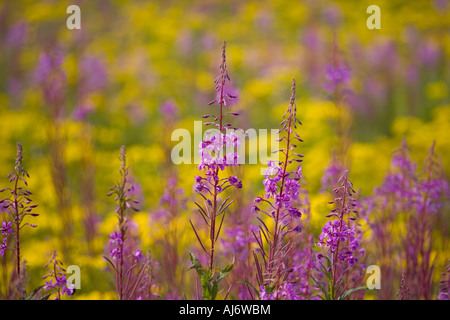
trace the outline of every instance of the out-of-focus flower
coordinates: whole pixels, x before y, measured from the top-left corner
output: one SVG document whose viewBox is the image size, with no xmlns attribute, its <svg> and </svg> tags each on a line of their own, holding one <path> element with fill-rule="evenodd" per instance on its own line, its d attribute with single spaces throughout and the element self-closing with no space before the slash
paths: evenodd
<svg viewBox="0 0 450 320">
<path fill-rule="evenodd" d="M 247 228 L 243 226 L 234 226 L 236 227 L 227 228 L 225 231 L 225 238 L 222 242 L 224 255 L 227 256 L 234 256 L 240 261 L 246 261 L 249 257 L 250 253 L 250 249 L 254 243 L 255 239 L 252 235 L 251 230 L 256 230 L 256 226 L 250 226 Z"/>
<path fill-rule="evenodd" d="M 23 46 L 25 42 L 27 34 L 27 23 L 23 22 L 17 22 L 9 29 L 6 35 L 6 39 L 5 42 L 7 46 L 17 48 Z"/>
<path fill-rule="evenodd" d="M 98 57 L 92 56 L 87 56 L 82 58 L 79 65 L 80 67 L 80 83 L 82 87 L 83 92 L 87 93 L 94 92 L 98 91 L 104 88 L 107 82 L 107 70 L 102 59 Z"/>
<path fill-rule="evenodd" d="M 431 41 L 425 41 L 417 48 L 418 52 L 418 57 L 425 67 L 432 67 L 436 65 L 438 63 L 441 56 L 441 52 L 440 48 L 435 42 Z"/>
<path fill-rule="evenodd" d="M 178 116 L 179 110 L 179 108 L 176 103 L 172 100 L 168 100 L 161 104 L 159 108 L 160 113 L 165 117 L 169 119 Z"/>
<path fill-rule="evenodd" d="M 94 108 L 93 104 L 89 103 L 85 103 L 85 104 L 78 105 L 75 109 L 72 116 L 73 116 L 74 120 L 79 121 L 83 121 L 87 116 L 93 112 L 95 108 Z"/>
<path fill-rule="evenodd" d="M 49 108 L 53 119 L 60 119 L 64 114 L 65 109 L 63 106 L 63 102 L 65 98 L 67 79 L 66 72 L 62 69 L 63 57 L 62 50 L 56 46 L 48 51 L 41 54 L 35 74 L 35 80 L 42 89 L 45 101 Z"/>
<path fill-rule="evenodd" d="M 325 66 L 325 77 L 327 81 L 324 85 L 325 89 L 333 93 L 338 87 L 349 83 L 351 78 L 351 71 L 349 67 L 345 64 L 341 62 L 341 63 L 335 65 L 329 64 Z"/>
</svg>

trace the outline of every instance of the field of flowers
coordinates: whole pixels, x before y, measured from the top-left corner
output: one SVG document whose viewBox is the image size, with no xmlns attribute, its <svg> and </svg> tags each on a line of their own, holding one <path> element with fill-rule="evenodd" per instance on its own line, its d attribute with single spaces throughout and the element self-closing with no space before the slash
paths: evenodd
<svg viewBox="0 0 450 320">
<path fill-rule="evenodd" d="M 242 300 L 381 299 L 450 299 L 450 250 L 449 246 L 450 198 L 450 100 L 450 2 L 443 0 L 417 1 L 390 0 L 366 1 L 211 0 L 127 1 L 43 1 L 19 0 L 0 3 L 0 299 Z M 381 29 L 368 29 L 366 8 L 376 3 L 381 11 Z M 77 4 L 81 11 L 81 29 L 67 28 L 67 6 Z M 216 129 L 196 139 L 208 129 Z"/>
</svg>

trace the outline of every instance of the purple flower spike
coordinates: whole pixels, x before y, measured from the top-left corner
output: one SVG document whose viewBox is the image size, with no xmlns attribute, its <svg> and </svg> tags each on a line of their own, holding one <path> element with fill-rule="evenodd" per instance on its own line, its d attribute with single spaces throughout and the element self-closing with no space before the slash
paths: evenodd
<svg viewBox="0 0 450 320">
<path fill-rule="evenodd" d="M 298 164 L 303 156 L 295 151 L 297 141 L 302 142 L 301 138 L 295 130 L 300 122 L 295 114 L 297 110 L 295 101 L 296 85 L 295 79 L 292 79 L 291 95 L 288 107 L 280 124 L 282 137 L 279 141 L 283 141 L 283 148 L 278 151 L 283 159 L 279 161 L 269 161 L 264 177 L 263 183 L 265 191 L 265 200 L 261 197 L 257 197 L 253 200 L 257 203 L 267 202 L 270 206 L 270 214 L 256 206 L 251 207 L 252 212 L 262 212 L 270 217 L 274 227 L 271 231 L 262 219 L 259 234 L 256 238 L 262 257 L 260 264 L 265 268 L 258 270 L 258 280 L 264 284 L 260 289 L 260 299 L 290 299 L 295 300 L 299 298 L 288 277 L 292 267 L 281 258 L 287 255 L 286 249 L 291 245 L 291 240 L 286 237 L 288 232 L 300 232 L 301 228 L 296 221 L 301 218 L 301 213 L 297 206 L 299 204 L 301 168 Z M 268 246 L 263 245 L 262 238 L 268 242 Z M 297 227 L 289 227 L 290 223 L 296 223 Z"/>
<path fill-rule="evenodd" d="M 207 126 L 214 126 L 216 130 L 199 143 L 198 153 L 200 156 L 200 162 L 197 169 L 204 173 L 195 177 L 195 191 L 201 194 L 203 204 L 195 203 L 199 208 L 199 211 L 208 229 L 210 246 L 205 246 L 198 235 L 197 231 L 191 220 L 190 223 L 204 253 L 209 256 L 208 270 L 214 270 L 215 251 L 215 244 L 218 239 L 223 220 L 216 225 L 216 217 L 220 216 L 228 208 L 232 201 L 227 203 L 229 197 L 225 200 L 220 200 L 220 194 L 224 193 L 226 189 L 232 186 L 238 189 L 242 189 L 242 182 L 235 176 L 230 176 L 226 178 L 221 177 L 222 171 L 229 167 L 233 167 L 238 165 L 238 154 L 237 149 L 240 145 L 239 137 L 234 132 L 234 127 L 229 123 L 224 123 L 225 115 L 237 116 L 239 114 L 233 111 L 225 112 L 224 108 L 232 105 L 237 100 L 237 94 L 233 88 L 229 87 L 230 78 L 226 66 L 226 44 L 224 40 L 222 48 L 222 52 L 220 68 L 220 75 L 214 80 L 216 95 L 215 99 L 208 104 L 211 105 L 217 105 L 218 114 L 217 116 L 209 112 L 202 118 L 211 120 L 203 124 Z M 210 247 L 209 252 L 205 247 Z M 206 211 L 210 214 L 205 215 Z"/>
</svg>

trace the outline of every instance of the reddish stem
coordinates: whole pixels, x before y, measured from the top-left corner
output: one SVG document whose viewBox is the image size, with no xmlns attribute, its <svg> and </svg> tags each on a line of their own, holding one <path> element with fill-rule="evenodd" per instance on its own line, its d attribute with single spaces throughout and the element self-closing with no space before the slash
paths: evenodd
<svg viewBox="0 0 450 320">
<path fill-rule="evenodd" d="M 14 198 L 15 219 L 16 231 L 16 269 L 19 282 L 20 284 L 21 273 L 20 275 L 21 270 L 20 263 L 20 239 L 19 235 L 20 225 L 20 219 L 19 215 L 18 200 L 17 191 L 19 176 L 17 172 L 16 175 L 15 179 Z"/>
</svg>

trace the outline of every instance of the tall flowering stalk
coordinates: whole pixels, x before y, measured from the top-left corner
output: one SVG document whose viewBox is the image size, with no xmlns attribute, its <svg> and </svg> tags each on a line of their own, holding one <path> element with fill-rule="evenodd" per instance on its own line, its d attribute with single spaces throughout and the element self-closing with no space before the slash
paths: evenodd
<svg viewBox="0 0 450 320">
<path fill-rule="evenodd" d="M 313 282 L 312 277 L 319 278 L 320 274 L 317 270 L 319 266 L 319 264 L 315 254 L 314 255 L 315 240 L 313 235 L 310 231 L 311 207 L 307 191 L 301 187 L 300 192 L 299 210 L 300 209 L 304 218 L 302 225 L 302 233 L 297 233 L 294 238 L 296 246 L 292 255 L 292 272 L 289 273 L 289 279 L 292 283 L 296 293 L 300 300 L 318 300 L 321 293 L 320 288 Z"/>
<path fill-rule="evenodd" d="M 10 249 L 15 255 L 15 271 L 19 286 L 20 286 L 24 275 L 23 274 L 21 258 L 21 253 L 20 232 L 24 226 L 29 226 L 33 228 L 38 227 L 35 225 L 24 221 L 27 216 L 35 217 L 39 215 L 32 210 L 38 206 L 36 205 L 31 205 L 32 200 L 30 198 L 32 193 L 19 186 L 20 180 L 26 186 L 28 186 L 26 179 L 29 175 L 22 165 L 23 157 L 23 150 L 22 145 L 19 141 L 17 144 L 17 158 L 15 162 L 15 168 L 8 176 L 9 182 L 14 182 L 14 187 L 0 190 L 1 193 L 7 190 L 10 192 L 10 196 L 4 199 L 0 200 L 0 204 L 9 211 L 11 221 L 3 221 L 1 228 L 2 235 L 5 237 L 0 245 L 0 254 L 4 255 L 6 249 Z M 7 240 L 10 235 L 15 239 L 15 247 L 11 248 L 7 246 Z"/>
<path fill-rule="evenodd" d="M 130 209 L 138 212 L 136 205 L 140 202 L 130 197 L 135 193 L 134 187 L 130 182 L 129 171 L 126 162 L 126 151 L 125 146 L 121 146 L 119 158 L 121 162 L 120 172 L 121 178 L 119 182 L 114 186 L 110 188 L 109 196 L 115 195 L 115 199 L 117 206 L 115 211 L 118 218 L 118 230 L 109 235 L 109 242 L 107 248 L 109 252 L 109 257 L 104 256 L 115 273 L 116 290 L 119 300 L 150 300 L 157 296 L 153 272 L 155 266 L 155 262 L 149 252 L 145 255 L 138 247 L 138 241 L 137 237 L 133 231 L 137 231 L 137 225 L 128 217 L 127 213 Z"/>
<path fill-rule="evenodd" d="M 285 143 L 285 147 L 277 151 L 282 155 L 282 160 L 277 163 L 270 161 L 265 176 L 264 185 L 266 193 L 264 198 L 258 197 L 254 200 L 257 204 L 251 210 L 256 213 L 263 213 L 270 218 L 271 224 L 267 225 L 260 217 L 259 235 L 253 233 L 257 241 L 262 260 L 261 263 L 254 252 L 255 262 L 257 266 L 257 280 L 260 287 L 259 296 L 264 299 L 298 299 L 292 288 L 292 284 L 286 281 L 291 268 L 290 261 L 290 255 L 293 245 L 286 236 L 291 232 L 300 232 L 301 228 L 297 221 L 301 218 L 301 212 L 294 204 L 299 198 L 299 194 L 301 174 L 301 167 L 297 166 L 292 172 L 290 164 L 302 162 L 302 155 L 294 152 L 297 141 L 302 142 L 302 140 L 295 130 L 300 122 L 296 116 L 296 106 L 295 101 L 296 83 L 294 78 L 292 82 L 290 102 L 280 124 L 281 128 L 278 132 L 283 136 L 278 141 Z M 259 207 L 266 202 L 269 206 L 267 212 Z"/>
<path fill-rule="evenodd" d="M 226 44 L 224 40 L 222 48 L 222 60 L 220 66 L 221 74 L 215 79 L 216 99 L 210 102 L 210 105 L 216 104 L 220 107 L 218 115 L 204 115 L 203 118 L 213 118 L 212 122 L 205 123 L 205 125 L 215 125 L 214 133 L 201 142 L 199 152 L 201 159 L 198 169 L 205 175 L 195 177 L 195 190 L 203 199 L 203 205 L 195 202 L 199 212 L 208 229 L 209 237 L 209 246 L 205 246 L 191 220 L 190 223 L 203 251 L 208 255 L 208 265 L 205 269 L 194 255 L 190 252 L 192 266 L 201 277 L 203 298 L 209 300 L 214 300 L 218 292 L 218 283 L 234 268 L 232 264 L 219 271 L 216 277 L 215 262 L 216 246 L 224 220 L 227 208 L 234 202 L 228 197 L 222 201 L 220 197 L 224 190 L 230 187 L 242 188 L 242 184 L 235 175 L 223 178 L 220 173 L 227 167 L 237 165 L 238 154 L 234 150 L 239 146 L 239 140 L 233 131 L 225 133 L 227 128 L 236 129 L 229 123 L 224 123 L 226 113 L 235 116 L 235 112 L 225 112 L 224 108 L 237 97 L 231 93 L 226 85 L 227 81 L 231 81 L 226 66 Z M 233 152 L 224 153 L 225 147 L 232 148 Z"/>
<path fill-rule="evenodd" d="M 96 251 L 95 244 L 95 239 L 98 233 L 98 226 L 100 219 L 95 209 L 95 165 L 93 160 L 94 156 L 92 132 L 91 128 L 88 124 L 84 124 L 85 128 L 81 134 L 83 148 L 82 157 L 82 169 L 80 175 L 80 196 L 84 209 L 83 222 L 87 247 L 90 254 L 94 255 Z"/>
<path fill-rule="evenodd" d="M 186 242 L 182 241 L 183 236 L 186 231 L 181 228 L 178 222 L 187 208 L 186 204 L 187 200 L 184 189 L 180 187 L 179 176 L 178 170 L 172 166 L 171 155 L 170 137 L 177 121 L 179 112 L 178 107 L 174 101 L 168 100 L 163 103 L 159 108 L 160 115 L 162 116 L 162 124 L 161 144 L 163 148 L 166 161 L 161 164 L 161 170 L 166 182 L 162 195 L 160 199 L 158 209 L 151 213 L 150 218 L 163 226 L 164 232 L 157 241 L 157 245 L 163 247 L 161 251 L 161 255 L 158 259 L 162 265 L 158 274 L 159 278 L 163 284 L 164 295 L 167 300 L 181 299 L 182 295 L 186 269 L 181 262 L 180 252 L 185 252 Z"/>
<path fill-rule="evenodd" d="M 118 231 L 110 234 L 110 244 L 113 246 L 110 250 L 110 255 L 112 262 L 109 258 L 104 257 L 110 264 L 114 270 L 116 275 L 116 290 L 119 300 L 123 300 L 125 296 L 124 293 L 124 278 L 126 271 L 124 267 L 124 243 L 127 238 L 128 221 L 126 214 L 127 209 L 130 208 L 136 211 L 138 210 L 134 206 L 137 201 L 128 197 L 128 193 L 132 190 L 133 186 L 128 183 L 128 176 L 129 172 L 126 163 L 126 151 L 125 146 L 122 146 L 120 150 L 120 154 L 119 158 L 121 162 L 121 166 L 119 171 L 122 179 L 114 186 L 110 188 L 109 196 L 115 195 L 115 200 L 117 203 L 116 212 L 118 219 Z M 140 260 L 142 257 L 141 251 L 135 251 L 135 256 L 136 260 Z"/>
<path fill-rule="evenodd" d="M 70 249 L 73 232 L 73 218 L 71 208 L 71 195 L 68 189 L 67 172 L 67 167 L 64 158 L 66 144 L 64 134 L 64 121 L 66 114 L 65 100 L 67 88 L 67 76 L 62 67 L 64 59 L 61 49 L 53 45 L 50 49 L 42 53 L 36 71 L 36 81 L 41 88 L 47 112 L 50 120 L 47 126 L 48 143 L 51 173 L 53 185 L 57 196 L 57 201 L 56 206 L 62 227 L 62 233 L 60 237 L 62 244 L 62 252 L 66 260 L 69 260 Z"/>
<path fill-rule="evenodd" d="M 357 212 L 356 210 L 357 204 L 353 196 L 355 192 L 352 184 L 348 179 L 348 171 L 345 171 L 338 182 L 340 186 L 334 189 L 336 196 L 334 201 L 328 202 L 337 206 L 326 216 L 333 219 L 326 222 L 319 239 L 317 246 L 326 248 L 329 254 L 323 254 L 319 253 L 318 257 L 321 261 L 321 270 L 328 280 L 328 287 L 326 288 L 317 281 L 316 282 L 321 288 L 325 299 L 334 300 L 346 299 L 350 294 L 358 290 L 364 289 L 367 287 L 360 287 L 349 289 L 345 291 L 346 287 L 345 281 L 347 273 L 350 269 L 358 260 L 357 254 L 360 246 L 360 240 L 357 234 L 356 225 L 352 222 L 356 220 L 354 216 Z M 326 265 L 322 264 L 325 260 Z"/>
<path fill-rule="evenodd" d="M 405 140 L 401 147 L 393 156 L 390 168 L 381 186 L 375 189 L 373 196 L 366 201 L 366 205 L 371 217 L 371 226 L 374 238 L 377 244 L 374 249 L 379 260 L 378 262 L 383 272 L 386 284 L 380 294 L 380 299 L 391 299 L 395 293 L 393 285 L 394 281 L 400 277 L 400 270 L 395 267 L 404 261 L 411 290 L 410 294 L 412 299 L 430 299 L 432 291 L 432 277 L 436 260 L 432 259 L 432 252 L 435 246 L 435 241 L 432 235 L 441 217 L 450 196 L 450 188 L 434 150 L 434 144 L 431 146 L 421 174 L 417 173 L 417 165 L 410 158 Z M 403 233 L 399 233 L 396 225 L 404 221 L 405 228 Z"/>
<path fill-rule="evenodd" d="M 223 253 L 225 257 L 230 258 L 234 257 L 235 261 L 233 271 L 227 279 L 227 282 L 232 285 L 242 283 L 243 280 L 247 281 L 253 278 L 254 270 L 252 251 L 256 242 L 252 234 L 252 230 L 254 232 L 258 230 L 257 226 L 249 224 L 248 220 L 238 224 L 236 223 L 224 230 L 225 237 L 222 242 L 223 246 Z M 231 300 L 234 297 L 241 300 L 253 299 L 254 293 L 248 290 L 249 288 L 243 285 L 240 285 L 233 288 L 229 295 Z"/>
<path fill-rule="evenodd" d="M 186 199 L 184 189 L 177 186 L 178 184 L 178 176 L 176 171 L 170 173 L 164 190 L 159 202 L 160 207 L 154 215 L 158 222 L 162 224 L 164 228 L 163 238 L 158 241 L 158 245 L 162 245 L 164 248 L 161 259 L 161 270 L 160 277 L 164 280 L 166 295 L 166 299 L 170 300 L 181 298 L 182 287 L 184 279 L 185 268 L 181 267 L 179 252 L 183 250 L 185 246 L 181 240 L 183 233 L 180 229 L 177 220 L 181 216 L 181 212 L 186 210 Z"/>
<path fill-rule="evenodd" d="M 397 271 L 395 266 L 400 264 L 401 239 L 398 234 L 394 232 L 394 226 L 398 220 L 401 213 L 407 211 L 410 204 L 408 200 L 412 197 L 410 182 L 414 179 L 416 167 L 410 160 L 406 144 L 403 143 L 400 149 L 395 152 L 391 162 L 391 166 L 381 185 L 375 188 L 372 196 L 364 200 L 364 209 L 370 217 L 370 226 L 372 233 L 372 243 L 376 243 L 372 250 L 373 254 L 377 259 L 376 263 L 383 271 L 383 289 L 379 293 L 379 298 L 383 300 L 392 299 L 395 294 L 394 289 L 394 282 L 397 277 Z"/>
<path fill-rule="evenodd" d="M 79 64 L 75 109 L 72 114 L 72 118 L 80 123 L 82 127 L 80 135 L 80 139 L 83 146 L 83 151 L 81 155 L 82 167 L 81 173 L 79 177 L 80 189 L 80 195 L 84 209 L 83 222 L 87 246 L 90 254 L 94 255 L 96 251 L 95 244 L 95 239 L 98 234 L 98 225 L 100 218 L 95 209 L 95 173 L 93 137 L 93 128 L 88 119 L 88 115 L 95 110 L 95 106 L 92 101 L 91 96 L 96 93 L 100 93 L 107 85 L 107 74 L 105 65 L 101 58 L 89 55 L 85 55 L 80 59 Z"/>
<path fill-rule="evenodd" d="M 254 299 L 254 294 L 243 281 L 250 281 L 254 278 L 255 270 L 252 253 L 255 246 L 256 242 L 252 234 L 252 230 L 256 232 L 259 228 L 254 223 L 254 216 L 250 209 L 252 204 L 247 201 L 248 196 L 250 196 L 251 191 L 246 191 L 235 188 L 232 192 L 232 196 L 235 201 L 235 205 L 229 215 L 227 226 L 224 229 L 224 237 L 221 242 L 222 246 L 222 252 L 225 259 L 231 260 L 234 258 L 235 262 L 232 271 L 225 281 L 231 286 L 231 290 L 229 294 L 230 299 L 237 299 L 241 300 Z M 245 167 L 240 166 L 230 168 L 233 175 L 243 177 L 245 173 Z"/>
<path fill-rule="evenodd" d="M 328 92 L 332 101 L 336 107 L 337 115 L 334 124 L 334 128 L 338 142 L 336 149 L 336 156 L 338 161 L 343 166 L 347 166 L 347 155 L 349 147 L 351 143 L 351 131 L 353 119 L 352 111 L 348 106 L 347 102 L 350 91 L 349 86 L 351 78 L 351 71 L 348 65 L 341 56 L 336 38 L 335 38 L 333 43 L 332 56 L 331 62 L 325 66 L 325 75 L 326 81 L 323 88 Z"/>
<path fill-rule="evenodd" d="M 424 176 L 414 183 L 415 196 L 409 200 L 413 205 L 413 210 L 409 214 L 405 236 L 403 240 L 404 253 L 407 267 L 407 272 L 411 280 L 411 284 L 414 289 L 412 296 L 416 299 L 430 299 L 432 291 L 432 279 L 435 263 L 432 258 L 433 242 L 433 230 L 442 213 L 443 206 L 450 196 L 450 188 L 448 182 L 444 177 L 443 169 L 438 161 L 435 151 L 435 144 L 433 143 L 428 152 L 428 155 L 423 166 L 423 172 Z"/>
</svg>

